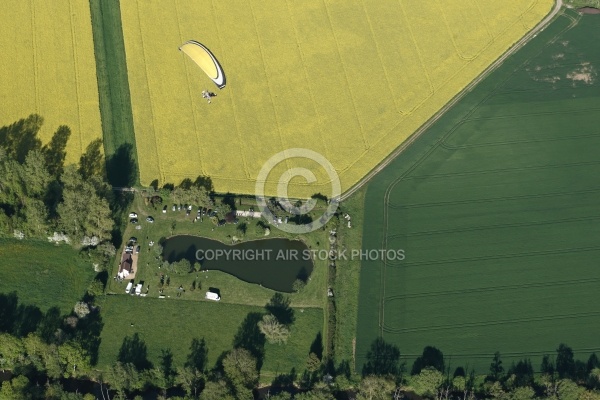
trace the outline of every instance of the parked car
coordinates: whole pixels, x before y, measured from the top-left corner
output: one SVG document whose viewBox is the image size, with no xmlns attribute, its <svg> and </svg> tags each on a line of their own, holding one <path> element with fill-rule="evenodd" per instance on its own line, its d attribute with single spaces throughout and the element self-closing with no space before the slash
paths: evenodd
<svg viewBox="0 0 600 400">
<path fill-rule="evenodd" d="M 218 293 L 213 293 L 215 292 L 208 291 L 207 293 L 206 291 L 205 297 L 206 299 L 216 301 L 220 301 L 221 298 L 220 297 Z"/>
<path fill-rule="evenodd" d="M 138 254 L 139 253 L 141 248 L 140 248 L 139 244 L 136 248 L 135 253 Z"/>
<path fill-rule="evenodd" d="M 137 242 L 137 238 L 135 237 L 130 237 L 129 242 L 137 243 L 135 242 Z"/>
<path fill-rule="evenodd" d="M 190 205 L 187 207 L 188 211 L 192 211 L 193 207 L 194 206 Z"/>
<path fill-rule="evenodd" d="M 162 213 L 166 213 L 167 212 L 167 208 L 166 204 L 163 208 Z"/>
<path fill-rule="evenodd" d="M 152 223 L 154 222 L 154 218 L 152 216 L 148 216 L 146 219 L 147 222 Z"/>
<path fill-rule="evenodd" d="M 139 223 L 138 222 L 138 219 L 136 218 L 131 218 L 130 221 L 130 223 L 135 224 Z"/>
<path fill-rule="evenodd" d="M 176 211 L 177 208 L 176 205 L 173 205 L 172 207 L 172 211 Z"/>
<path fill-rule="evenodd" d="M 136 214 L 138 213 L 132 212 L 129 214 L 129 218 L 137 218 L 138 215 Z"/>
<path fill-rule="evenodd" d="M 177 208 L 178 211 L 181 211 L 181 205 L 178 205 Z"/>
</svg>

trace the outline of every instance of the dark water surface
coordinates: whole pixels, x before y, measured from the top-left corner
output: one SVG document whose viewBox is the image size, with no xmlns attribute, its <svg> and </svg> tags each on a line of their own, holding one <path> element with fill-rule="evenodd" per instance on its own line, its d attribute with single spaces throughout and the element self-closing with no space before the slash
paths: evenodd
<svg viewBox="0 0 600 400">
<path fill-rule="evenodd" d="M 308 256 L 308 248 L 303 242 L 280 238 L 266 239 L 244 242 L 230 246 L 215 240 L 191 235 L 180 235 L 166 239 L 163 244 L 163 258 L 170 262 L 178 261 L 185 258 L 194 263 L 200 262 L 202 269 L 223 271 L 247 282 L 260 284 L 268 288 L 284 292 L 291 292 L 294 281 L 298 279 L 306 281 L 312 272 L 313 268 L 313 262 Z M 198 261 L 197 256 L 204 257 Z"/>
</svg>

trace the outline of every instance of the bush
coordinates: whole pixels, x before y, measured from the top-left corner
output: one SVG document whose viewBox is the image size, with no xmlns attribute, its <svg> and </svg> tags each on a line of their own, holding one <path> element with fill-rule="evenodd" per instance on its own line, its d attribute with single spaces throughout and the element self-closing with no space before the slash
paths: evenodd
<svg viewBox="0 0 600 400">
<path fill-rule="evenodd" d="M 80 318 L 84 318 L 86 316 L 90 313 L 90 310 L 88 304 L 84 302 L 77 302 L 74 308 L 74 311 L 76 315 Z"/>
<path fill-rule="evenodd" d="M 263 334 L 269 343 L 274 344 L 281 344 L 287 342 L 290 333 L 288 329 L 278 321 L 276 317 L 270 314 L 266 314 L 258 324 L 259 329 Z"/>
</svg>

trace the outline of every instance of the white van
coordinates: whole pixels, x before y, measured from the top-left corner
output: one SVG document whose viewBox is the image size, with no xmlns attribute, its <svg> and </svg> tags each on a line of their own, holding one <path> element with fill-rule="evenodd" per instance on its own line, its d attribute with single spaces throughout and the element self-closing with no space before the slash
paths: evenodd
<svg viewBox="0 0 600 400">
<path fill-rule="evenodd" d="M 137 284 L 135 289 L 135 293 L 136 295 L 140 295 L 142 290 L 143 285 L 141 284 Z"/>
<path fill-rule="evenodd" d="M 126 294 L 129 294 L 130 293 L 133 286 L 133 282 L 131 280 L 127 285 L 125 291 Z"/>
<path fill-rule="evenodd" d="M 217 293 L 211 292 L 206 292 L 205 298 L 211 300 L 216 301 L 220 301 L 220 297 Z"/>
</svg>

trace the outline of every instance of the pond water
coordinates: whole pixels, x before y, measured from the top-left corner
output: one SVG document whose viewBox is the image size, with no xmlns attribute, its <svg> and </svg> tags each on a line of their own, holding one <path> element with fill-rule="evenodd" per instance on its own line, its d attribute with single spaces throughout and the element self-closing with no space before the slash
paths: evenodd
<svg viewBox="0 0 600 400">
<path fill-rule="evenodd" d="M 202 237 L 187 235 L 179 235 L 167 239 L 162 243 L 163 249 L 163 258 L 170 262 L 178 261 L 185 258 L 194 263 L 200 263 L 202 269 L 222 271 L 231 274 L 244 281 L 261 285 L 268 288 L 283 292 L 292 292 L 292 286 L 295 280 L 299 279 L 306 281 L 312 272 L 313 268 L 313 261 L 307 256 L 309 253 L 308 248 L 303 242 L 299 241 L 280 238 L 267 239 L 244 242 L 230 246 L 218 241 Z"/>
</svg>

